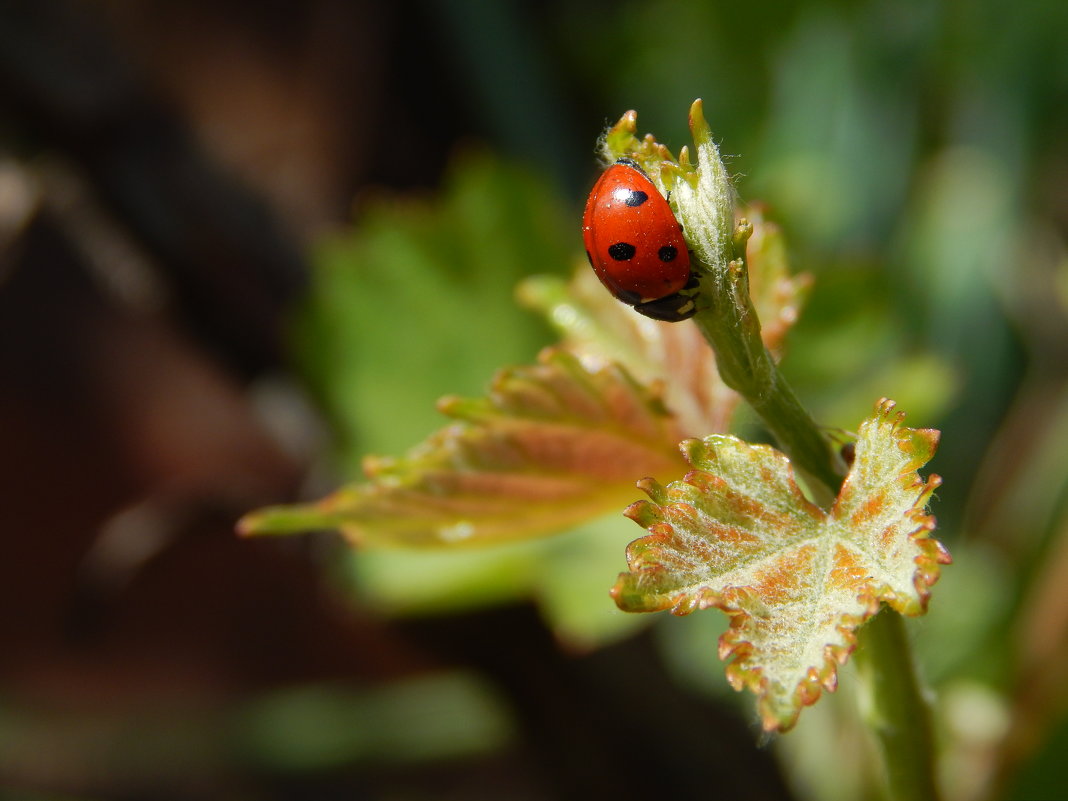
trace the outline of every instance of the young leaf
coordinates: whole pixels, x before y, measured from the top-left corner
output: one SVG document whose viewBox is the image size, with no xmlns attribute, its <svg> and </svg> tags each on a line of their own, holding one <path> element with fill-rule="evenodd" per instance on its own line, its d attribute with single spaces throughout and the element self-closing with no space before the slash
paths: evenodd
<svg viewBox="0 0 1068 801">
<path fill-rule="evenodd" d="M 551 534 L 619 507 L 632 497 L 634 475 L 677 471 L 684 465 L 675 445 L 681 437 L 673 418 L 656 395 L 635 382 L 621 367 L 610 365 L 588 370 L 577 357 L 561 349 L 543 351 L 537 365 L 501 370 L 485 399 L 446 398 L 438 407 L 456 422 L 436 433 L 402 459 L 368 459 L 364 466 L 370 482 L 346 487 L 314 505 L 263 509 L 246 517 L 239 526 L 242 533 L 290 533 L 310 528 L 338 527 L 354 542 L 422 547 L 501 542 Z"/>
<path fill-rule="evenodd" d="M 936 523 L 925 507 L 940 479 L 932 474 L 924 482 L 916 471 L 934 455 L 938 432 L 904 427 L 892 401 L 883 400 L 860 427 L 853 465 L 829 513 L 808 501 L 794 480 L 789 459 L 769 446 L 750 445 L 723 434 L 684 442 L 681 448 L 694 469 L 665 488 L 650 478 L 640 483 L 652 500 L 635 502 L 626 513 L 650 533 L 628 546 L 629 572 L 621 574 L 611 594 L 624 611 L 670 611 L 680 615 L 710 607 L 720 608 L 732 618 L 730 628 L 720 641 L 720 658 L 732 658 L 726 673 L 734 689 L 748 688 L 757 695 L 764 729 L 785 731 L 794 725 L 802 707 L 815 702 L 823 689 L 835 689 L 838 663 L 844 662 L 855 645 L 855 631 L 885 603 L 904 615 L 922 614 L 941 565 L 950 562 L 947 550 L 929 535 Z"/>
</svg>

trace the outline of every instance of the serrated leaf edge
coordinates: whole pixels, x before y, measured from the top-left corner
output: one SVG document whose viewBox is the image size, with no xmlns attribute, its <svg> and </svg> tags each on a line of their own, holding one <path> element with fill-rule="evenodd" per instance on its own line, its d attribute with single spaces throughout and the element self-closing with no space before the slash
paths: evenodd
<svg viewBox="0 0 1068 801">
<path fill-rule="evenodd" d="M 835 628 L 843 641 L 824 645 L 822 665 L 810 667 L 805 678 L 794 690 L 783 714 L 781 700 L 777 702 L 768 692 L 768 680 L 760 666 L 746 664 L 755 646 L 742 635 L 746 620 L 754 615 L 754 610 L 747 608 L 744 591 L 729 600 L 723 593 L 703 586 L 695 591 L 680 590 L 643 611 L 669 611 L 678 617 L 709 608 L 718 608 L 730 617 L 729 629 L 719 639 L 718 656 L 724 663 L 727 680 L 736 692 L 747 688 L 757 696 L 759 713 L 764 730 L 786 732 L 795 726 L 803 707 L 816 703 L 824 691 L 832 692 L 837 688 L 838 666 L 845 663 L 857 646 L 857 630 L 879 611 L 883 602 L 896 611 L 909 617 L 925 614 L 932 587 L 940 576 L 940 566 L 952 563 L 949 551 L 931 535 L 937 521 L 926 509 L 927 503 L 942 481 L 940 476 L 931 473 L 924 481 L 918 475 L 911 486 L 917 489 L 916 501 L 902 515 L 916 525 L 907 537 L 920 551 L 912 560 L 916 566 L 912 580 L 917 598 L 902 598 L 885 586 L 876 586 L 858 594 L 857 600 L 864 610 L 861 614 L 844 614 Z M 640 552 L 676 533 L 663 510 L 665 506 L 690 506 L 670 499 L 670 489 L 649 477 L 638 482 L 638 486 L 650 497 L 630 504 L 623 514 L 648 530 L 648 534 L 633 541 L 626 550 L 630 571 L 620 576 L 633 576 L 636 570 L 649 570 L 649 566 L 642 566 Z M 862 424 L 890 428 L 888 434 L 896 439 L 899 448 L 910 454 L 916 452 L 915 437 L 924 438 L 933 447 L 937 445 L 938 432 L 930 429 L 905 429 L 905 414 L 895 410 L 896 404 L 888 398 L 881 398 L 875 406 L 876 413 Z M 696 446 L 693 440 L 680 443 L 680 449 L 691 465 Z M 897 479 L 914 472 L 928 459 L 921 457 L 917 466 L 907 468 Z M 610 593 L 622 609 L 618 580 Z M 691 477 L 696 471 L 689 471 L 679 483 L 691 484 Z M 908 430 L 910 437 L 898 436 L 902 430 Z M 824 517 L 830 520 L 833 508 Z"/>
</svg>

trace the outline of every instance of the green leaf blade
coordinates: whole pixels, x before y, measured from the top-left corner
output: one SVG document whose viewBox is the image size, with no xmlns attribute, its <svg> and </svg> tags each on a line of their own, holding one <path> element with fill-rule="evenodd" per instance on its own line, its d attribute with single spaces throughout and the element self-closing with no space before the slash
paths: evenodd
<svg viewBox="0 0 1068 801">
<path fill-rule="evenodd" d="M 255 512 L 242 522 L 245 533 L 279 533 L 300 531 L 305 519 L 337 526 L 353 543 L 414 547 L 448 547 L 520 540 L 556 533 L 620 507 L 633 498 L 634 472 L 672 473 L 684 464 L 675 446 L 680 436 L 675 421 L 655 394 L 641 387 L 621 368 L 612 364 L 588 370 L 575 355 L 561 349 L 544 351 L 537 364 L 500 371 L 486 397 L 478 399 L 445 399 L 438 407 L 456 421 L 435 433 L 401 459 L 368 459 L 364 466 L 369 482 L 351 485 L 313 505 Z"/>
</svg>

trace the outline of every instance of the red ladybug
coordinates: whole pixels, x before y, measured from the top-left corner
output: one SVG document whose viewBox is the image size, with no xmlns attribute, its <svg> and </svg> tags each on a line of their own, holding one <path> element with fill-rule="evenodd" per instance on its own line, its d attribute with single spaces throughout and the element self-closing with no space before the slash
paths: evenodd
<svg viewBox="0 0 1068 801">
<path fill-rule="evenodd" d="M 601 282 L 619 300 L 632 306 L 639 312 L 654 319 L 673 322 L 691 318 L 696 310 L 694 298 L 679 291 L 697 289 L 697 278 L 691 273 L 689 255 L 680 225 L 667 202 L 635 161 L 623 158 L 608 168 L 593 187 L 586 206 L 583 222 L 583 235 L 588 259 Z"/>
</svg>

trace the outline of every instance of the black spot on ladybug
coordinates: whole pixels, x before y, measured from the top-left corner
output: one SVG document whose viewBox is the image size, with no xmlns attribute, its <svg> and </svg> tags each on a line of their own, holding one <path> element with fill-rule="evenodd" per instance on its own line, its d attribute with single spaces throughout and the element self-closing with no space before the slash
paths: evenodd
<svg viewBox="0 0 1068 801">
<path fill-rule="evenodd" d="M 663 262 L 669 262 L 674 260 L 678 254 L 677 248 L 669 245 L 665 245 L 658 250 L 658 257 Z"/>
<path fill-rule="evenodd" d="M 633 258 L 636 252 L 636 247 L 630 243 L 620 242 L 609 246 L 607 251 L 609 256 L 616 261 L 627 261 Z"/>
<path fill-rule="evenodd" d="M 645 203 L 648 199 L 648 195 L 644 191 L 638 190 L 632 190 L 629 195 L 624 201 L 625 205 L 629 207 L 638 207 Z"/>
</svg>

